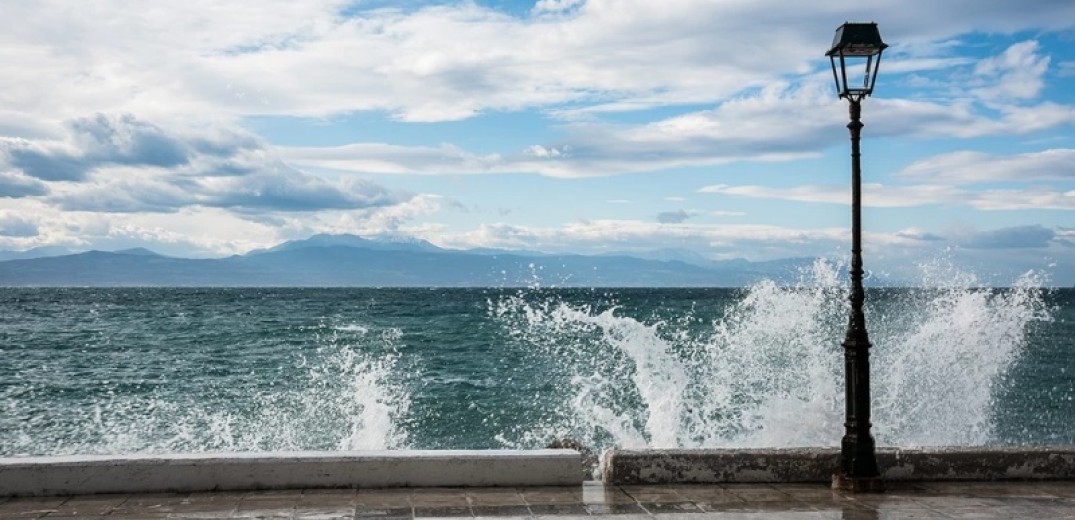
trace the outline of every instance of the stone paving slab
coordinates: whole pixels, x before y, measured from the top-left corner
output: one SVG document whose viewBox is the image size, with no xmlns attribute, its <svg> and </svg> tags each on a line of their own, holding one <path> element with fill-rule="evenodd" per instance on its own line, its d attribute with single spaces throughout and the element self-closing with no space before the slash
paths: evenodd
<svg viewBox="0 0 1075 520">
<path fill-rule="evenodd" d="M 614 486 L 592 481 L 570 487 L 510 488 L 321 489 L 266 491 L 87 495 L 60 497 L 0 498 L 0 519 L 76 518 L 177 519 L 263 518 L 381 520 L 514 518 L 570 520 L 607 516 L 612 520 L 851 520 L 921 519 L 1075 519 L 1075 481 L 1030 482 L 953 482 L 891 483 L 884 494 L 851 494 L 832 490 L 821 484 L 742 484 Z"/>
</svg>

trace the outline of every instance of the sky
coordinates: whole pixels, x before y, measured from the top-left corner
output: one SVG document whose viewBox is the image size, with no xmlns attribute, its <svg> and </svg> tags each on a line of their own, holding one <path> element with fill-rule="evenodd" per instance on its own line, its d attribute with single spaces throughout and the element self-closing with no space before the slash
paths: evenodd
<svg viewBox="0 0 1075 520">
<path fill-rule="evenodd" d="M 803 257 L 845 258 L 849 247 L 850 165 L 846 101 L 838 100 L 826 52 L 840 23 L 875 21 L 887 43 L 874 95 L 863 102 L 863 219 L 865 265 L 879 275 L 916 271 L 925 277 L 939 264 L 989 277 L 1035 270 L 1047 279 L 1075 265 L 1075 3 L 1068 0 L 899 0 L 782 2 L 763 0 L 479 0 L 458 2 L 355 0 L 34 1 L 0 0 L 6 27 L 0 38 L 0 250 L 55 246 L 78 250 L 142 247 L 175 256 L 212 257 L 236 254 L 319 233 L 423 239 L 445 248 L 481 247 L 588 254 L 627 253 L 709 260 Z"/>
</svg>

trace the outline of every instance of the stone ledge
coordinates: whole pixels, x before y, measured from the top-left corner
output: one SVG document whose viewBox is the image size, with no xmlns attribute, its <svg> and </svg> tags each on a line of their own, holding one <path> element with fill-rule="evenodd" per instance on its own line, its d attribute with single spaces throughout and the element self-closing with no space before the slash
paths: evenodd
<svg viewBox="0 0 1075 520">
<path fill-rule="evenodd" d="M 788 448 L 781 449 L 612 450 L 605 455 L 603 479 L 608 484 L 677 483 L 763 483 L 830 482 L 839 465 L 839 448 Z M 975 480 L 1075 480 L 1075 446 L 998 447 L 953 447 L 879 448 L 877 456 L 883 480 L 900 481 Z"/>
<path fill-rule="evenodd" d="M 247 453 L 0 458 L 0 496 L 68 495 L 104 493 L 179 492 L 300 488 L 349 488 L 480 486 L 556 486 L 581 484 L 581 456 L 575 450 L 410 450 L 335 452 Z"/>
</svg>

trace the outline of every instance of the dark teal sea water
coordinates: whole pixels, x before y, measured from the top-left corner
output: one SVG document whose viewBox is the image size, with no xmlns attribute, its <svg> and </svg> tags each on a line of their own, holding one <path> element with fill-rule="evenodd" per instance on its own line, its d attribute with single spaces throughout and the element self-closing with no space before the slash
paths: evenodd
<svg viewBox="0 0 1075 520">
<path fill-rule="evenodd" d="M 0 289 L 0 457 L 47 454 L 392 448 L 445 448 L 542 447 L 556 437 L 573 437 L 599 449 L 612 446 L 836 446 L 842 433 L 842 358 L 839 345 L 846 322 L 846 292 L 836 281 L 821 278 L 793 289 L 764 283 L 745 289 L 83 289 Z M 870 290 L 868 316 L 873 349 L 875 435 L 881 445 L 1075 443 L 1075 290 L 1042 290 L 1029 283 L 1015 289 L 1000 290 L 953 286 L 924 290 Z"/>
</svg>

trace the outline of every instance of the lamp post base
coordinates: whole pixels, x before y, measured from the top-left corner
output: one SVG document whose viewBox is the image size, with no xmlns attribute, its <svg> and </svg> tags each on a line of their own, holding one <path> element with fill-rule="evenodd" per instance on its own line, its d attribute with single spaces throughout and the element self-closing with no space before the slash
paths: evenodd
<svg viewBox="0 0 1075 520">
<path fill-rule="evenodd" d="M 834 473 L 832 479 L 832 489 L 854 493 L 880 493 L 885 491 L 884 481 L 879 477 L 862 477 L 846 476 L 839 473 Z"/>
</svg>

